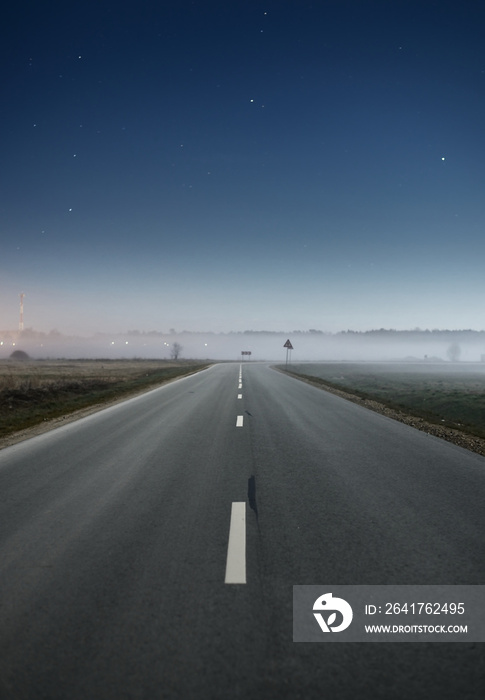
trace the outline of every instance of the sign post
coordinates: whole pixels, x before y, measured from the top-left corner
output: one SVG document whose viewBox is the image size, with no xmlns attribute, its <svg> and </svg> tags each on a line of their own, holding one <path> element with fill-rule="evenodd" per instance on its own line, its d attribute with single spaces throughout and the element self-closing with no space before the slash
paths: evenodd
<svg viewBox="0 0 485 700">
<path fill-rule="evenodd" d="M 286 366 L 288 366 L 289 356 L 289 354 L 293 348 L 293 347 L 289 339 L 288 339 L 284 345 L 283 347 L 287 348 L 286 349 Z M 291 353 L 290 355 L 290 362 L 291 360 Z"/>
<path fill-rule="evenodd" d="M 250 351 L 241 351 L 241 355 L 244 356 L 251 356 L 252 352 Z M 244 358 L 242 357 L 241 359 L 243 360 Z"/>
</svg>

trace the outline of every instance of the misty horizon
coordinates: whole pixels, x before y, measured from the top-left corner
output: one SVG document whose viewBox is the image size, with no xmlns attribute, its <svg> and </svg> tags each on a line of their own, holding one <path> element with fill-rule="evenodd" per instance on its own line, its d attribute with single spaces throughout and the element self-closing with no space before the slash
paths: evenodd
<svg viewBox="0 0 485 700">
<path fill-rule="evenodd" d="M 57 331 L 46 333 L 26 329 L 22 331 L 0 331 L 0 360 L 9 359 L 14 351 L 21 350 L 27 353 L 31 359 L 67 358 L 76 359 L 171 359 L 175 342 L 180 346 L 180 359 L 194 359 L 219 361 L 257 361 L 286 362 L 287 357 L 291 362 L 318 361 L 399 361 L 432 363 L 483 362 L 485 358 L 485 331 L 461 330 L 408 330 L 404 331 L 379 329 L 363 332 L 349 330 L 332 334 L 314 329 L 306 331 L 244 331 L 224 333 L 180 331 L 165 332 L 157 331 L 142 332 L 134 330 L 120 334 L 99 333 L 90 337 L 66 336 Z M 294 349 L 287 355 L 285 346 L 288 339 Z"/>
</svg>

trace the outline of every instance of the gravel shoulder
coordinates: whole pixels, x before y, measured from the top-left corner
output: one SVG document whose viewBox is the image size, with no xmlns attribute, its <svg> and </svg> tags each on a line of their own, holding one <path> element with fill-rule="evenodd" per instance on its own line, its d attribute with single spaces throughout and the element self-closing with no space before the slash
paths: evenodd
<svg viewBox="0 0 485 700">
<path fill-rule="evenodd" d="M 399 421 L 417 429 L 479 454 L 485 457 L 485 439 L 454 429 L 432 423 L 420 418 L 389 407 L 372 399 L 365 399 L 346 391 L 327 385 L 322 381 L 317 382 L 308 377 L 277 368 L 274 368 L 299 380 L 362 406 L 373 411 Z"/>
</svg>

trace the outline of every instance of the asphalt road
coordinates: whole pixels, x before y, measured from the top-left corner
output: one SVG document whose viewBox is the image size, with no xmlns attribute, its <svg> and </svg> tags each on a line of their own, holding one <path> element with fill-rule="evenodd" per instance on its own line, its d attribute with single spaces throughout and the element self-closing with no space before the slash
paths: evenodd
<svg viewBox="0 0 485 700">
<path fill-rule="evenodd" d="M 485 459 L 277 372 L 264 364 L 244 363 L 239 383 L 240 364 L 221 364 L 0 452 L 0 699 L 106 699 L 319 698 L 474 698 L 485 698 L 485 644 L 356 644 L 307 644 L 292 642 L 292 586 L 298 584 L 485 584 Z M 243 583 L 225 583 L 232 503 L 246 503 L 245 558 L 235 537 L 235 558 L 244 558 Z"/>
</svg>

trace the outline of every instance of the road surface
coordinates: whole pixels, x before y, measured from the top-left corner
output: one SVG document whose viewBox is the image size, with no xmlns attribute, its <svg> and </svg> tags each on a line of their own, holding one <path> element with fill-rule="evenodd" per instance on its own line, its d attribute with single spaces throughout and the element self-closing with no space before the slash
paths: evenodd
<svg viewBox="0 0 485 700">
<path fill-rule="evenodd" d="M 0 699 L 175 699 L 250 698 L 256 700 L 291 698 L 485 698 L 485 655 L 482 644 L 309 644 L 292 642 L 292 586 L 300 584 L 485 584 L 485 459 L 285 375 L 262 363 L 235 363 L 216 366 L 0 452 Z"/>
</svg>

